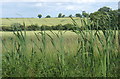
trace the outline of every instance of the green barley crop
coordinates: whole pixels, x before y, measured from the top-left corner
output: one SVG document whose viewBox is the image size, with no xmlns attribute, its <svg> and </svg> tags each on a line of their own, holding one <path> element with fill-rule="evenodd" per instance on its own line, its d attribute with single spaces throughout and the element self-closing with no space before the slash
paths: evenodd
<svg viewBox="0 0 120 79">
<path fill-rule="evenodd" d="M 74 30 L 72 31 L 76 34 L 72 35 L 68 35 L 70 36 L 68 37 L 64 35 L 68 32 L 59 30 L 58 32 L 54 32 L 54 31 L 47 32 L 44 30 L 34 34 L 34 36 L 28 37 L 27 36 L 26 31 L 15 31 L 13 37 L 6 37 L 2 39 L 3 50 L 2 55 L 3 53 L 2 60 L 2 76 L 5 77 L 118 77 L 119 75 L 119 67 L 118 63 L 120 62 L 120 50 L 119 52 L 120 47 L 120 43 L 119 39 L 120 35 L 119 30 L 90 30 L 86 27 L 85 30 Z M 89 20 L 80 19 L 83 26 L 90 26 L 93 23 Z M 71 18 L 75 27 L 80 26 Z"/>
</svg>

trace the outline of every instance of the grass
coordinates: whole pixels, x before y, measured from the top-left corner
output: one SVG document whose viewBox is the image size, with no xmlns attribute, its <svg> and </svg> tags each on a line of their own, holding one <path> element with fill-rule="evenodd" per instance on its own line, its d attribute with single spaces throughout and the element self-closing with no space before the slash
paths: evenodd
<svg viewBox="0 0 120 79">
<path fill-rule="evenodd" d="M 120 39 L 119 30 L 88 30 L 86 27 L 86 30 L 82 30 L 64 31 L 60 30 L 56 31 L 34 31 L 28 32 L 30 31 L 21 31 L 5 32 L 1 32 L 2 36 L 2 76 L 5 77 L 119 77 L 119 70 L 120 54 Z M 90 20 L 85 21 L 81 19 L 82 26 L 90 26 L 91 24 Z M 79 24 L 72 18 L 71 18 L 73 22 L 74 25 L 79 27 Z"/>
<path fill-rule="evenodd" d="M 118 31 L 108 30 L 105 32 L 107 35 L 105 36 L 104 31 L 94 31 L 86 30 L 84 31 L 83 31 L 78 34 L 68 31 L 69 32 L 59 31 L 46 31 L 38 32 L 40 31 L 32 32 L 27 32 L 26 35 L 27 36 L 21 35 L 25 33 L 24 32 L 20 32 L 13 34 L 13 35 L 9 33 L 3 32 L 4 36 L 2 37 L 3 49 L 2 47 L 3 57 L 2 64 L 3 69 L 2 76 L 5 77 L 116 77 L 119 75 L 118 72 L 119 53 L 118 48 L 119 50 L 118 41 Z"/>
<path fill-rule="evenodd" d="M 2 41 L 1 41 L 0 42 L 0 79 L 2 76 Z M 1 40 L 1 35 L 0 33 L 0 40 Z"/>
</svg>

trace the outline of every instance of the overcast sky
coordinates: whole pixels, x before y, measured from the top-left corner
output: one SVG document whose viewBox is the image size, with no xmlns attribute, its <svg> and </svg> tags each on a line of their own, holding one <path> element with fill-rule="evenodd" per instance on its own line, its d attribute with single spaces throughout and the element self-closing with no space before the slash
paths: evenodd
<svg viewBox="0 0 120 79">
<path fill-rule="evenodd" d="M 98 10 L 100 8 L 104 6 L 110 7 L 110 8 L 114 9 L 118 9 L 118 0 L 100 0 L 102 1 L 94 0 L 29 0 L 29 3 L 28 0 L 23 0 L 19 1 L 15 0 L 2 0 L 1 2 L 0 0 L 0 4 L 2 11 L 0 13 L 1 16 L 0 17 L 5 17 L 3 18 L 8 17 L 8 18 L 11 17 L 22 17 L 20 18 L 25 17 L 37 17 L 38 14 L 42 14 L 44 18 L 47 15 L 52 15 L 50 16 L 55 17 L 60 13 L 62 13 L 68 16 L 69 15 L 71 14 L 74 15 L 77 13 L 81 13 L 83 11 L 87 11 L 85 12 L 91 13 Z"/>
</svg>

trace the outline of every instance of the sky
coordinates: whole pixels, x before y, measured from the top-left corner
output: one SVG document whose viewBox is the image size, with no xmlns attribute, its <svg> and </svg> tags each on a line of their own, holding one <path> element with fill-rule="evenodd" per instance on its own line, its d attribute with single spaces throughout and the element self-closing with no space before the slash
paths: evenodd
<svg viewBox="0 0 120 79">
<path fill-rule="evenodd" d="M 67 16 L 71 15 L 69 14 L 75 15 L 77 13 L 81 13 L 82 11 L 86 11 L 88 13 L 92 13 L 96 11 L 100 8 L 104 6 L 106 6 L 112 8 L 113 10 L 118 9 L 118 0 L 110 0 L 112 1 L 106 0 L 100 0 L 102 1 L 94 0 L 56 0 L 58 1 L 52 0 L 24 0 L 19 1 L 15 0 L 4 0 L 0 1 L 0 17 L 5 18 L 27 18 L 25 17 L 29 18 L 33 17 L 36 18 L 38 14 L 42 14 L 44 18 L 47 15 L 49 15 L 53 17 L 57 17 L 59 13 L 65 14 Z"/>
</svg>

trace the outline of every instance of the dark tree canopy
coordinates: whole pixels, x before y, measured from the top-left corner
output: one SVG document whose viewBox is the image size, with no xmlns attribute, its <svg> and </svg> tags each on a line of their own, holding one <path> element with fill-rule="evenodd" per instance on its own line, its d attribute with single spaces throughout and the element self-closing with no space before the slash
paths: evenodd
<svg viewBox="0 0 120 79">
<path fill-rule="evenodd" d="M 119 21 L 118 23 L 119 19 L 118 21 L 119 17 L 120 14 L 118 10 L 112 10 L 112 9 L 108 7 L 104 7 L 102 8 L 101 8 L 96 12 L 90 14 L 90 18 L 92 22 L 93 21 L 96 29 L 97 26 L 99 30 L 100 29 L 106 29 L 113 28 L 111 29 L 119 28 L 120 30 L 119 23 L 118 25 Z"/>
<path fill-rule="evenodd" d="M 52 16 L 48 15 L 44 18 L 52 18 L 50 17 Z"/>
<path fill-rule="evenodd" d="M 38 14 L 38 17 L 41 18 L 43 16 L 40 14 Z"/>
<path fill-rule="evenodd" d="M 89 15 L 90 14 L 86 13 L 86 11 L 82 11 L 82 16 L 85 17 L 89 17 Z"/>
<path fill-rule="evenodd" d="M 69 15 L 69 17 L 72 17 L 72 15 Z"/>
<path fill-rule="evenodd" d="M 62 15 L 62 17 L 65 17 L 65 15 Z"/>
<path fill-rule="evenodd" d="M 58 18 L 62 18 L 66 16 L 61 13 L 59 13 L 58 16 Z"/>
<path fill-rule="evenodd" d="M 112 11 L 112 9 L 108 7 L 105 6 L 97 10 L 100 11 L 107 12 Z"/>
<path fill-rule="evenodd" d="M 81 17 L 82 19 L 82 15 L 79 13 L 75 14 L 76 17 Z"/>
<path fill-rule="evenodd" d="M 62 13 L 59 13 L 58 16 L 58 18 L 61 18 L 62 17 Z"/>
</svg>

